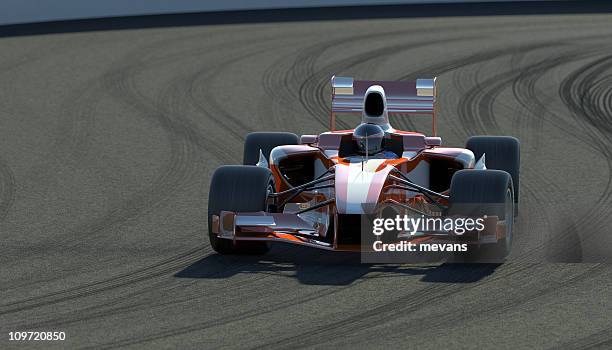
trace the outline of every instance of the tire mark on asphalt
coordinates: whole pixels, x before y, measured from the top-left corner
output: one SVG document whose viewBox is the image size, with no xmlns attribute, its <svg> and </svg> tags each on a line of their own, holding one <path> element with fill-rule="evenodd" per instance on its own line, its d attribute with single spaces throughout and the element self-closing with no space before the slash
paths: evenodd
<svg viewBox="0 0 612 350">
<path fill-rule="evenodd" d="M 161 332 L 157 332 L 151 335 L 139 338 L 132 337 L 100 345 L 84 348 L 87 349 L 108 349 L 132 345 L 141 344 L 168 337 L 183 335 L 213 327 L 221 326 L 231 323 L 287 309 L 323 298 L 327 298 L 344 290 L 356 287 L 367 280 L 362 278 L 350 284 L 340 287 L 334 287 L 330 286 L 323 289 L 315 291 L 304 296 L 293 296 L 287 300 L 283 300 L 270 304 L 262 310 L 261 305 L 257 305 L 252 310 L 248 311 L 243 310 L 239 313 L 198 323 L 194 325 L 181 327 Z M 336 273 L 336 270 L 330 271 L 330 266 L 322 265 L 316 270 L 320 270 L 326 273 Z M 342 278 L 348 280 L 353 280 L 353 276 L 346 275 Z M 338 268 L 343 268 L 341 264 Z"/>
<path fill-rule="evenodd" d="M 59 303 L 93 295 L 128 285 L 168 274 L 195 261 L 202 256 L 203 247 L 197 247 L 148 266 L 115 276 L 111 278 L 88 283 L 77 287 L 62 291 L 48 293 L 43 295 L 7 303 L 0 305 L 0 315 L 5 315 Z"/>
<path fill-rule="evenodd" d="M 584 240 L 607 232 L 610 224 L 606 221 L 612 213 L 612 127 L 610 127 L 610 118 L 612 111 L 612 55 L 605 56 L 582 66 L 562 81 L 559 91 L 561 98 L 586 136 L 586 140 L 595 148 L 605 161 L 608 176 L 600 187 L 599 196 L 592 201 L 592 207 L 577 219 L 574 226 L 588 230 L 581 236 Z"/>
<path fill-rule="evenodd" d="M 256 347 L 256 349 L 275 349 L 314 346 L 334 336 L 339 336 L 348 332 L 355 333 L 355 331 L 368 329 L 378 322 L 384 324 L 391 316 L 408 312 L 415 310 L 422 306 L 450 296 L 463 290 L 475 288 L 476 286 L 492 282 L 526 270 L 529 266 L 514 266 L 485 280 L 471 285 L 465 286 L 458 282 L 475 276 L 479 276 L 481 272 L 486 271 L 491 267 L 484 264 L 479 265 L 451 265 L 445 268 L 461 272 L 451 276 L 447 283 L 431 283 L 416 291 L 387 300 L 381 305 L 357 313 L 337 321 L 315 326 L 308 329 L 301 329 L 299 333 L 282 339 L 276 339 Z M 469 268 L 461 268 L 465 266 Z"/>
<path fill-rule="evenodd" d="M 343 339 L 349 335 L 358 339 L 361 334 L 367 339 L 372 333 L 392 339 L 397 336 L 397 331 L 390 329 L 388 324 L 407 316 L 427 305 L 435 304 L 437 300 L 451 297 L 458 293 L 467 293 L 478 288 L 485 288 L 501 279 L 506 280 L 516 277 L 530 280 L 532 268 L 538 265 L 528 264 L 522 264 L 518 266 L 513 266 L 507 271 L 498 272 L 493 277 L 465 286 L 461 284 L 452 284 L 452 280 L 448 283 L 447 288 L 440 293 L 430 293 L 427 289 L 404 295 L 388 303 L 341 320 L 311 329 L 301 329 L 300 334 L 285 338 L 278 342 L 277 338 L 254 349 L 264 349 L 303 348 L 320 346 L 329 339 Z M 605 271 L 605 266 L 597 265 L 571 277 L 543 289 L 526 291 L 527 295 L 517 292 L 517 297 L 510 300 L 502 298 L 499 303 L 491 305 L 479 305 L 471 309 L 469 314 L 458 312 L 447 312 L 443 314 L 434 314 L 427 317 L 409 320 L 411 325 L 410 332 L 412 336 L 422 333 L 430 334 L 436 330 L 445 330 L 444 325 L 452 325 L 459 320 L 465 322 L 486 315 L 494 314 L 520 306 L 550 293 L 559 291 L 560 287 L 566 287 L 592 277 L 594 273 Z M 487 265 L 475 265 L 468 273 L 478 274 L 478 270 L 486 269 Z M 457 277 L 456 281 L 460 281 L 462 277 Z M 529 271 L 529 274 L 520 274 Z M 367 330 L 367 335 L 362 332 Z"/>
<path fill-rule="evenodd" d="M 561 345 L 551 347 L 547 349 L 554 350 L 576 350 L 597 349 L 601 349 L 603 350 L 612 348 L 612 327 L 603 330 L 572 341 L 564 343 Z"/>
<path fill-rule="evenodd" d="M 8 213 L 14 202 L 16 189 L 15 186 L 15 178 L 13 173 L 11 169 L 5 161 L 0 157 L 0 222 L 4 221 Z"/>
</svg>

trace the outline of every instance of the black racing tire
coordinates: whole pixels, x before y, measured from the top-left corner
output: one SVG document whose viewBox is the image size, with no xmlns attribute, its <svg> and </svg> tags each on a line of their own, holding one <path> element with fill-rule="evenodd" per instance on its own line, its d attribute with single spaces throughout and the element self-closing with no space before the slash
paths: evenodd
<svg viewBox="0 0 612 350">
<path fill-rule="evenodd" d="M 520 170 L 520 143 L 517 138 L 508 136 L 474 136 L 469 138 L 465 147 L 473 152 L 477 162 L 485 153 L 485 163 L 487 169 L 495 169 L 505 171 L 511 175 L 514 188 L 514 215 L 517 216 L 518 212 L 519 194 L 520 180 L 519 176 Z"/>
<path fill-rule="evenodd" d="M 491 216 L 496 215 L 500 220 L 506 220 L 506 234 L 505 239 L 492 243 L 471 246 L 466 253 L 458 254 L 461 261 L 472 262 L 486 261 L 495 262 L 502 262 L 510 252 L 513 240 L 514 212 L 513 181 L 510 174 L 501 170 L 468 170 L 459 170 L 453 175 L 450 186 L 448 215 L 457 215 L 469 217 L 481 217 L 485 215 Z"/>
<path fill-rule="evenodd" d="M 265 254 L 269 249 L 269 243 L 258 241 L 241 241 L 234 244 L 233 240 L 219 238 L 212 230 L 212 215 L 219 215 L 222 210 L 238 212 L 248 212 L 267 211 L 267 201 L 268 193 L 274 190 L 273 178 L 270 170 L 262 167 L 235 165 L 219 167 L 214 173 L 211 180 L 208 202 L 208 223 L 210 244 L 215 251 L 221 254 Z"/>
<path fill-rule="evenodd" d="M 266 159 L 269 159 L 269 156 L 272 149 L 278 146 L 285 145 L 295 145 L 299 143 L 299 139 L 296 134 L 287 132 L 254 132 L 247 135 L 244 145 L 243 158 L 243 165 L 254 165 L 259 161 L 260 153 L 260 149 Z"/>
</svg>

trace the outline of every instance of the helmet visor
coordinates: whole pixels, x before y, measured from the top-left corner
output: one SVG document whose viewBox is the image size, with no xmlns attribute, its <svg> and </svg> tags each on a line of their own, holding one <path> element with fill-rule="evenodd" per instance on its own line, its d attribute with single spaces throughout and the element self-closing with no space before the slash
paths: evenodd
<svg viewBox="0 0 612 350">
<path fill-rule="evenodd" d="M 371 155 L 381 151 L 384 137 L 384 132 L 380 126 L 372 124 L 363 124 L 356 128 L 353 134 L 353 138 L 357 143 L 360 153 L 365 154 Z"/>
</svg>

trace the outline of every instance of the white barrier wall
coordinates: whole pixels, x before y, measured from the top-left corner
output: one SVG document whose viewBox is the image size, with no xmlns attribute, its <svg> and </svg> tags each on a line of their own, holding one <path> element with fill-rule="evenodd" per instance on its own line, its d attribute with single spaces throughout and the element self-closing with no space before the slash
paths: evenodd
<svg viewBox="0 0 612 350">
<path fill-rule="evenodd" d="M 80 0 L 0 0 L 0 25 L 61 20 L 156 14 L 235 10 L 243 10 L 281 8 L 332 6 L 363 5 L 403 4 L 412 3 L 436 3 L 473 2 L 479 0 L 384 0 L 380 1 L 366 0 L 216 0 Z"/>
</svg>

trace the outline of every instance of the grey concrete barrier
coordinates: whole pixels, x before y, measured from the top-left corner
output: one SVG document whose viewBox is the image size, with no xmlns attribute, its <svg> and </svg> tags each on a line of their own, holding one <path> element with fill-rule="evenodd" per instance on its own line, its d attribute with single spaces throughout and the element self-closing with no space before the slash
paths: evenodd
<svg viewBox="0 0 612 350">
<path fill-rule="evenodd" d="M 479 0 L 385 0 L 381 1 L 367 0 L 229 0 L 222 1 L 201 0 L 1 0 L 0 5 L 0 25 L 76 19 L 101 18 L 108 17 L 162 14 L 219 11 L 244 10 L 309 7 L 334 6 L 374 5 L 408 4 L 425 3 L 442 3 L 475 2 Z"/>
</svg>

